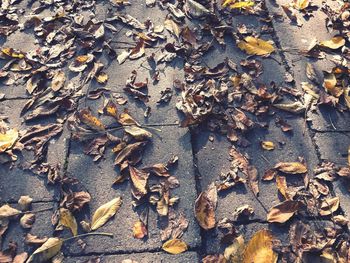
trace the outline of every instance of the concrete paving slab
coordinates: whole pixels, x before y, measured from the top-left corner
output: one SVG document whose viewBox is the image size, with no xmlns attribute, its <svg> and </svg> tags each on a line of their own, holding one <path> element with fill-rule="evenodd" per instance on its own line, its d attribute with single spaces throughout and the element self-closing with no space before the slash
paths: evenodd
<svg viewBox="0 0 350 263">
<path fill-rule="evenodd" d="M 132 199 L 130 189 L 130 183 L 126 182 L 119 186 L 112 187 L 112 183 L 118 174 L 113 165 L 114 157 L 109 148 L 107 149 L 104 159 L 96 165 L 93 163 L 92 158 L 83 154 L 82 144 L 73 141 L 71 147 L 71 151 L 68 164 L 68 172 L 79 180 L 85 189 L 91 194 L 92 198 L 89 209 L 81 214 L 79 218 L 90 219 L 93 212 L 101 205 L 119 195 L 123 198 L 123 204 L 113 220 L 111 220 L 104 226 L 99 229 L 99 231 L 114 233 L 115 239 L 100 236 L 88 237 L 83 240 L 87 243 L 86 248 L 83 253 L 101 253 L 124 252 L 146 251 L 158 249 L 161 247 L 159 224 L 157 216 L 154 210 L 150 208 L 149 219 L 149 236 L 147 240 L 134 239 L 132 235 L 132 229 L 133 225 L 138 219 L 137 213 L 132 210 Z M 179 163 L 173 173 L 180 181 L 180 187 L 174 190 L 172 194 L 180 197 L 180 201 L 176 209 L 178 211 L 183 211 L 189 222 L 188 229 L 182 238 L 190 247 L 198 247 L 200 243 L 199 229 L 193 217 L 194 202 L 196 197 L 195 182 L 190 135 L 187 129 L 181 129 L 177 127 L 172 127 L 160 126 L 161 132 L 154 132 L 153 142 L 146 149 L 143 155 L 144 157 L 142 167 L 161 162 L 165 163 L 174 155 L 179 155 Z M 75 250 L 72 245 L 67 248 L 67 254 L 78 254 L 81 252 Z"/>
<path fill-rule="evenodd" d="M 319 150 L 320 156 L 321 159 L 330 161 L 340 165 L 347 165 L 348 151 L 349 144 L 350 140 L 350 133 L 330 132 L 324 133 L 316 133 L 314 137 L 315 142 Z"/>
<path fill-rule="evenodd" d="M 97 258 L 101 260 L 100 262 L 107 263 L 121 263 L 125 260 L 131 260 L 142 263 L 192 263 L 199 262 L 198 256 L 196 252 L 187 252 L 177 255 L 172 255 L 160 252 L 156 252 L 152 253 L 139 253 L 119 255 L 113 255 L 97 257 L 92 256 L 86 257 L 72 257 L 64 259 L 64 263 L 82 263 L 92 259 Z"/>
</svg>

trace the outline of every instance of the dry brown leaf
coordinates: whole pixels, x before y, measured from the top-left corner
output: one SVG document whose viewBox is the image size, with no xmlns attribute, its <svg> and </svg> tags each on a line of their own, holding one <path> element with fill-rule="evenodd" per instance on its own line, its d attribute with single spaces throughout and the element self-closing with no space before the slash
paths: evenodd
<svg viewBox="0 0 350 263">
<path fill-rule="evenodd" d="M 99 72 L 95 77 L 96 81 L 101 84 L 106 84 L 108 80 L 108 76 L 107 73 L 103 72 Z"/>
<path fill-rule="evenodd" d="M 273 250 L 273 242 L 274 238 L 272 234 L 269 230 L 264 229 L 257 232 L 251 239 L 246 246 L 243 256 L 243 263 L 276 263 L 278 258 L 278 254 Z"/>
<path fill-rule="evenodd" d="M 324 72 L 324 79 L 323 86 L 327 92 L 336 97 L 340 97 L 343 93 L 343 89 L 340 88 L 336 86 L 337 84 L 337 80 L 335 76 L 335 74 L 326 72 Z"/>
<path fill-rule="evenodd" d="M 25 228 L 23 229 L 28 229 L 32 228 L 33 225 L 35 221 L 35 214 L 31 213 L 26 213 L 28 214 L 25 214 L 21 217 L 20 222 L 21 227 Z"/>
<path fill-rule="evenodd" d="M 302 204 L 302 203 L 298 201 L 287 200 L 271 208 L 267 216 L 267 221 L 271 223 L 274 222 L 280 223 L 284 223 L 290 219 L 300 208 Z"/>
<path fill-rule="evenodd" d="M 327 40 L 320 42 L 320 46 L 325 47 L 332 49 L 337 49 L 345 45 L 345 39 L 341 36 L 336 36 L 329 40 Z"/>
<path fill-rule="evenodd" d="M 32 263 L 37 263 L 46 262 L 60 252 L 63 243 L 62 239 L 55 237 L 53 237 L 48 239 L 45 243 L 36 250 L 33 253 L 28 260 L 27 263 L 34 262 Z"/>
<path fill-rule="evenodd" d="M 105 129 L 104 125 L 103 124 L 99 119 L 92 115 L 89 109 L 83 109 L 79 111 L 78 115 L 80 120 L 85 124 L 91 128 L 100 131 L 104 131 Z"/>
<path fill-rule="evenodd" d="M 147 184 L 149 176 L 149 173 L 146 172 L 142 170 L 140 170 L 131 166 L 129 166 L 130 177 L 133 185 L 132 193 L 135 198 L 139 200 L 147 194 Z"/>
<path fill-rule="evenodd" d="M 270 169 L 266 171 L 265 172 L 262 178 L 263 181 L 270 181 L 274 179 L 277 173 L 278 172 L 274 169 Z"/>
<path fill-rule="evenodd" d="M 305 110 L 306 109 L 304 104 L 299 101 L 295 101 L 297 102 L 287 103 L 273 104 L 273 106 L 279 109 L 284 110 L 288 112 L 295 113 L 300 114 L 298 113 L 303 113 Z"/>
<path fill-rule="evenodd" d="M 215 218 L 215 213 L 217 202 L 217 190 L 215 184 L 211 184 L 206 191 L 202 192 L 198 197 L 195 202 L 195 216 L 199 224 L 202 228 L 206 230 L 214 228 L 216 223 Z"/>
<path fill-rule="evenodd" d="M 62 87 L 63 89 L 64 83 L 65 85 L 66 77 L 64 71 L 60 70 L 56 72 L 55 73 L 52 79 L 51 88 L 54 91 L 59 91 Z"/>
<path fill-rule="evenodd" d="M 339 207 L 340 203 L 339 197 L 332 197 L 334 198 L 329 198 L 322 201 L 321 204 L 320 208 L 319 213 L 321 216 L 325 216 L 330 215 L 337 211 Z"/>
<path fill-rule="evenodd" d="M 262 148 L 266 150 L 270 151 L 275 149 L 275 146 L 273 142 L 269 141 L 262 141 L 261 144 Z"/>
<path fill-rule="evenodd" d="M 147 229 L 145 225 L 142 221 L 138 221 L 134 224 L 133 229 L 133 234 L 134 238 L 141 239 L 145 237 L 146 235 L 147 237 Z"/>
<path fill-rule="evenodd" d="M 21 196 L 19 200 L 18 199 L 18 203 L 19 205 L 21 210 L 23 211 L 27 211 L 30 207 L 32 203 L 33 199 L 29 196 Z"/>
<path fill-rule="evenodd" d="M 9 129 L 4 132 L 6 133 L 0 133 L 0 153 L 4 152 L 12 147 L 18 139 L 19 135 L 18 131 L 15 129 Z"/>
<path fill-rule="evenodd" d="M 133 125 L 140 126 L 140 124 L 135 120 L 131 117 L 127 110 L 124 110 L 124 112 L 120 114 L 119 119 L 118 117 L 118 121 L 121 125 L 126 126 Z"/>
<path fill-rule="evenodd" d="M 235 263 L 241 263 L 242 261 L 243 255 L 245 248 L 244 239 L 242 235 L 241 235 L 236 238 L 235 239 L 232 244 L 225 249 L 224 253 L 224 257 L 228 262 Z"/>
<path fill-rule="evenodd" d="M 286 200 L 290 200 L 291 199 L 288 193 L 286 177 L 282 176 L 276 176 L 276 184 L 278 189 L 281 194 Z"/>
<path fill-rule="evenodd" d="M 5 219 L 11 218 L 16 216 L 20 214 L 22 212 L 20 211 L 9 206 L 9 205 L 6 204 L 0 207 L 0 220 Z"/>
<path fill-rule="evenodd" d="M 179 239 L 172 239 L 170 240 L 169 240 L 163 244 L 162 249 L 167 252 L 171 254 L 179 254 L 185 252 L 188 248 L 186 243 Z"/>
<path fill-rule="evenodd" d="M 77 223 L 75 218 L 71 212 L 67 209 L 63 208 L 60 208 L 59 211 L 59 225 L 65 226 L 65 227 L 69 228 L 74 236 L 76 236 L 78 233 L 77 229 L 78 229 Z"/>
<path fill-rule="evenodd" d="M 273 167 L 279 171 L 289 174 L 299 174 L 306 173 L 307 171 L 307 167 L 303 164 L 299 162 L 281 162 L 277 164 Z"/>
<path fill-rule="evenodd" d="M 131 144 L 130 144 L 123 148 L 117 155 L 114 163 L 116 164 L 114 165 L 121 165 L 123 161 L 127 159 L 133 154 L 141 149 L 145 144 L 145 142 L 139 142 Z"/>
<path fill-rule="evenodd" d="M 41 245 L 47 241 L 48 239 L 48 237 L 39 237 L 35 235 L 33 235 L 29 233 L 27 233 L 27 235 L 25 237 L 24 243 L 28 245 Z"/>
<path fill-rule="evenodd" d="M 152 133 L 151 133 L 144 129 L 137 127 L 139 126 L 133 125 L 131 126 L 125 126 L 124 128 L 125 132 L 129 134 L 133 137 L 135 138 L 135 140 L 141 141 L 146 140 L 152 138 Z"/>
<path fill-rule="evenodd" d="M 275 51 L 275 49 L 273 46 L 271 41 L 265 41 L 254 37 L 248 36 L 243 40 L 238 42 L 237 45 L 240 49 L 245 51 L 250 55 L 259 55 L 261 56 L 268 55 Z"/>
<path fill-rule="evenodd" d="M 117 197 L 101 206 L 96 210 L 92 218 L 91 226 L 91 230 L 95 230 L 104 225 L 110 218 L 114 216 L 119 209 L 122 203 L 122 201 L 121 197 Z"/>
</svg>

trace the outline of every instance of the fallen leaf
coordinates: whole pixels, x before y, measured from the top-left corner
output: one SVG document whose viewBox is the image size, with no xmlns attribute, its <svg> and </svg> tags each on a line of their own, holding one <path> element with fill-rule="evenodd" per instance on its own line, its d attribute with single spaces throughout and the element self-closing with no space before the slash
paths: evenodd
<svg viewBox="0 0 350 263">
<path fill-rule="evenodd" d="M 36 250 L 32 254 L 27 261 L 27 263 L 33 262 L 35 263 L 46 262 L 60 252 L 63 242 L 63 240 L 59 238 L 55 237 L 51 237 L 40 247 Z"/>
<path fill-rule="evenodd" d="M 237 46 L 242 50 L 246 51 L 249 55 L 259 55 L 261 56 L 268 55 L 275 51 L 275 49 L 273 46 L 271 41 L 265 41 L 258 38 L 253 38 L 255 37 L 248 36 L 243 40 L 238 42 Z"/>
<path fill-rule="evenodd" d="M 122 203 L 122 201 L 121 197 L 117 197 L 101 206 L 96 210 L 92 218 L 91 226 L 91 230 L 95 230 L 104 225 L 110 218 L 114 216 L 120 207 Z"/>
<path fill-rule="evenodd" d="M 275 149 L 275 146 L 273 142 L 269 141 L 262 141 L 261 144 L 262 148 L 266 150 L 270 151 Z"/>
<path fill-rule="evenodd" d="M 4 132 L 6 133 L 0 133 L 0 153 L 4 152 L 12 147 L 18 139 L 19 135 L 18 131 L 15 129 L 9 129 Z"/>
<path fill-rule="evenodd" d="M 100 131 L 104 131 L 105 129 L 104 125 L 103 124 L 99 119 L 92 115 L 91 111 L 90 110 L 86 108 L 79 111 L 78 114 L 79 119 L 85 124 L 91 128 Z"/>
<path fill-rule="evenodd" d="M 149 175 L 150 174 L 142 170 L 140 170 L 131 166 L 129 166 L 130 176 L 133 186 L 132 192 L 134 197 L 139 200 L 147 194 L 147 184 Z"/>
<path fill-rule="evenodd" d="M 18 210 L 13 208 L 6 204 L 0 207 L 0 220 L 5 219 L 11 218 L 16 216 L 20 214 L 21 212 Z"/>
<path fill-rule="evenodd" d="M 147 229 L 145 225 L 142 221 L 138 221 L 134 224 L 133 229 L 133 234 L 134 238 L 141 239 L 145 237 L 146 235 L 147 237 Z"/>
<path fill-rule="evenodd" d="M 215 218 L 215 213 L 217 202 L 217 191 L 215 185 L 216 184 L 211 184 L 206 191 L 202 192 L 198 197 L 195 202 L 195 216 L 199 224 L 203 229 L 208 230 L 214 228 L 216 223 Z"/>
<path fill-rule="evenodd" d="M 71 211 L 80 211 L 85 204 L 89 203 L 91 199 L 91 195 L 87 192 L 82 191 L 80 192 L 74 192 L 67 195 L 64 200 L 65 204 L 66 207 Z"/>
<path fill-rule="evenodd" d="M 77 228 L 78 228 L 76 220 L 72 213 L 67 209 L 63 208 L 60 208 L 59 211 L 59 225 L 65 226 L 65 227 L 69 228 L 74 236 L 76 236 L 78 233 Z"/>
<path fill-rule="evenodd" d="M 29 234 L 31 233 L 27 233 L 26 237 L 25 235 L 24 243 L 28 245 L 41 245 L 47 241 L 48 239 L 48 237 L 39 237 L 35 235 Z"/>
<path fill-rule="evenodd" d="M 234 240 L 232 244 L 226 248 L 225 249 L 224 254 L 224 258 L 229 262 L 235 263 L 239 263 L 242 262 L 242 259 L 245 248 L 244 239 L 242 235 L 241 235 L 234 239 Z"/>
<path fill-rule="evenodd" d="M 240 2 L 237 2 L 229 5 L 230 8 L 232 9 L 236 9 L 243 8 L 243 9 L 254 6 L 255 3 L 251 1 L 242 2 L 244 1 Z"/>
<path fill-rule="evenodd" d="M 319 213 L 321 216 L 325 216 L 330 215 L 337 211 L 339 207 L 340 203 L 339 197 L 332 197 L 334 198 L 329 198 L 322 201 L 321 204 L 320 208 Z"/>
<path fill-rule="evenodd" d="M 294 2 L 294 7 L 297 9 L 302 10 L 308 7 L 309 5 L 309 0 L 293 0 Z"/>
<path fill-rule="evenodd" d="M 279 171 L 289 174 L 299 174 L 306 173 L 307 171 L 307 167 L 303 164 L 299 162 L 281 162 L 277 164 L 273 167 Z"/>
<path fill-rule="evenodd" d="M 63 89 L 64 83 L 65 85 L 66 77 L 64 71 L 60 70 L 58 71 L 56 71 L 52 79 L 51 88 L 54 91 L 59 91 L 62 87 Z"/>
<path fill-rule="evenodd" d="M 303 113 L 305 110 L 306 109 L 304 104 L 299 101 L 298 101 L 291 103 L 287 103 L 273 104 L 273 106 L 279 109 L 287 111 L 293 113 Z"/>
<path fill-rule="evenodd" d="M 19 200 L 18 199 L 18 203 L 22 211 L 27 211 L 30 207 L 32 203 L 33 199 L 29 196 L 21 196 Z"/>
<path fill-rule="evenodd" d="M 290 219 L 300 208 L 302 204 L 302 203 L 298 201 L 287 200 L 271 208 L 267 216 L 267 221 L 270 223 L 276 222 L 277 223 L 284 223 Z"/>
<path fill-rule="evenodd" d="M 342 89 L 336 86 L 337 84 L 337 80 L 335 76 L 335 74 L 326 72 L 324 72 L 324 79 L 323 86 L 327 92 L 336 97 L 340 97 L 342 95 L 343 91 Z"/>
<path fill-rule="evenodd" d="M 35 214 L 31 213 L 26 213 L 28 214 L 25 214 L 21 217 L 20 222 L 21 227 L 25 228 L 23 229 L 28 229 L 32 228 L 33 225 L 35 221 Z"/>
<path fill-rule="evenodd" d="M 162 245 L 162 249 L 167 252 L 171 254 L 179 254 L 185 252 L 188 248 L 186 243 L 179 239 L 172 239 L 170 240 L 169 240 Z"/>
<path fill-rule="evenodd" d="M 97 82 L 101 84 L 106 84 L 108 80 L 108 76 L 107 73 L 103 72 L 99 72 L 95 77 Z"/>
<path fill-rule="evenodd" d="M 227 263 L 227 261 L 223 255 L 219 254 L 217 255 L 208 255 L 206 256 L 202 259 L 202 263 Z"/>
<path fill-rule="evenodd" d="M 276 183 L 278 190 L 281 194 L 286 200 L 290 200 L 291 199 L 289 195 L 288 194 L 287 184 L 286 177 L 282 176 L 276 176 Z"/>
<path fill-rule="evenodd" d="M 341 36 L 336 36 L 329 40 L 327 40 L 320 42 L 320 46 L 325 47 L 332 49 L 337 49 L 345 45 L 345 39 Z"/>
<path fill-rule="evenodd" d="M 123 161 L 127 159 L 136 152 L 140 151 L 141 149 L 145 144 L 145 142 L 139 142 L 131 144 L 128 145 L 119 152 L 116 157 L 115 160 L 114 164 L 117 165 L 121 165 Z"/>
<path fill-rule="evenodd" d="M 246 246 L 243 256 L 243 263 L 276 263 L 278 258 L 278 254 L 273 250 L 273 244 L 274 238 L 272 234 L 269 230 L 264 229 L 257 232 L 251 239 Z"/>
<path fill-rule="evenodd" d="M 139 127 L 135 125 L 130 125 L 132 126 L 125 126 L 124 128 L 125 132 L 129 134 L 133 137 L 135 138 L 135 140 L 141 141 L 146 140 L 152 138 L 152 133 L 151 133 L 146 130 Z"/>
</svg>

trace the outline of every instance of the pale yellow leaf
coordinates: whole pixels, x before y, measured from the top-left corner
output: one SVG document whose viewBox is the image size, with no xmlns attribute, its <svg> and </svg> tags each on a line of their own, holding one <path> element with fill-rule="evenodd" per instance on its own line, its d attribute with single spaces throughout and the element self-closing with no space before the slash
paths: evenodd
<svg viewBox="0 0 350 263">
<path fill-rule="evenodd" d="M 6 204 L 0 207 L 0 220 L 9 218 L 20 214 L 21 212 L 18 210 L 13 208 Z"/>
<path fill-rule="evenodd" d="M 233 4 L 232 3 L 229 7 L 232 9 L 246 8 L 254 6 L 255 3 L 251 1 L 246 1 L 248 2 L 237 2 Z"/>
<path fill-rule="evenodd" d="M 301 203 L 299 201 L 287 200 L 271 208 L 267 216 L 267 221 L 271 223 L 275 222 L 278 223 L 284 223 L 290 219 L 299 209 L 301 207 Z"/>
<path fill-rule="evenodd" d="M 242 235 L 239 235 L 230 246 L 226 247 L 225 251 L 224 252 L 224 258 L 229 261 L 227 262 L 236 263 L 241 263 L 242 261 L 243 255 L 245 248 L 244 239 Z"/>
<path fill-rule="evenodd" d="M 37 263 L 46 262 L 60 252 L 63 242 L 63 240 L 59 238 L 53 237 L 47 240 L 43 245 L 36 250 L 34 252 L 27 261 L 27 263 L 34 262 L 32 263 Z"/>
<path fill-rule="evenodd" d="M 167 252 L 171 254 L 179 254 L 184 252 L 188 249 L 187 244 L 183 241 L 179 239 L 173 239 L 169 240 L 163 244 L 162 249 Z"/>
<path fill-rule="evenodd" d="M 265 41 L 254 37 L 248 36 L 243 40 L 238 42 L 237 46 L 242 50 L 246 51 L 248 54 L 253 55 L 258 55 L 262 56 L 264 55 L 268 55 L 275 51 L 275 49 L 271 42 L 272 41 Z"/>
<path fill-rule="evenodd" d="M 92 218 L 91 226 L 91 230 L 95 230 L 102 226 L 113 216 L 114 216 L 120 207 L 122 203 L 122 201 L 121 197 L 117 197 L 101 206 L 96 210 Z"/>
<path fill-rule="evenodd" d="M 309 5 L 309 0 L 294 0 L 294 7 L 297 9 L 302 10 L 308 7 Z"/>
<path fill-rule="evenodd" d="M 320 42 L 320 46 L 325 47 L 332 49 L 337 49 L 345 45 L 345 40 L 344 38 L 340 36 L 336 36 L 329 40 L 327 40 Z"/>
<path fill-rule="evenodd" d="M 144 129 L 140 128 L 139 127 L 135 125 L 130 125 L 132 126 L 125 126 L 124 128 L 125 132 L 129 134 L 137 140 L 141 141 L 152 138 L 152 133 L 151 133 Z"/>
<path fill-rule="evenodd" d="M 337 84 L 337 80 L 335 76 L 335 74 L 326 72 L 324 72 L 324 81 L 323 86 L 327 92 L 336 97 L 340 97 L 342 95 L 343 91 L 342 89 L 336 86 Z"/>
<path fill-rule="evenodd" d="M 275 146 L 273 142 L 269 141 L 262 141 L 261 144 L 262 148 L 266 150 L 270 151 L 275 149 Z"/>
<path fill-rule="evenodd" d="M 281 162 L 277 164 L 276 164 L 274 168 L 282 172 L 290 174 L 297 174 L 306 173 L 307 171 L 307 167 L 303 164 L 299 162 Z"/>
<path fill-rule="evenodd" d="M 60 208 L 59 211 L 60 218 L 59 220 L 59 224 L 66 227 L 70 229 L 73 235 L 76 236 L 78 232 L 77 233 L 77 228 L 78 228 L 76 220 L 72 213 L 67 209 L 64 208 Z"/>
<path fill-rule="evenodd" d="M 338 210 L 340 203 L 339 197 L 332 197 L 334 198 L 329 198 L 324 200 L 321 202 L 321 206 L 319 212 L 319 213 L 321 216 L 325 216 L 333 214 L 334 212 Z"/>
<path fill-rule="evenodd" d="M 4 133 L 0 133 L 0 153 L 1 153 L 12 147 L 17 140 L 18 138 L 18 131 L 15 129 L 9 129 Z"/>
</svg>

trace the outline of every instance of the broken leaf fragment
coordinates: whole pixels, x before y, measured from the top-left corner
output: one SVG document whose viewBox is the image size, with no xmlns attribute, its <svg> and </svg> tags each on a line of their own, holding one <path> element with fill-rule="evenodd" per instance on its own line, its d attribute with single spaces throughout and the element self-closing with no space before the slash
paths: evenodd
<svg viewBox="0 0 350 263">
<path fill-rule="evenodd" d="M 277 164 L 273 167 L 279 171 L 290 174 L 299 174 L 306 173 L 307 171 L 307 167 L 303 164 L 299 162 L 281 162 Z"/>
<path fill-rule="evenodd" d="M 78 228 L 76 220 L 72 213 L 67 209 L 63 208 L 60 208 L 59 211 L 60 218 L 59 219 L 59 225 L 65 226 L 65 227 L 69 228 L 74 236 L 78 235 L 77 226 Z"/>
<path fill-rule="evenodd" d="M 342 89 L 336 86 L 337 84 L 337 80 L 335 76 L 335 74 L 326 72 L 324 72 L 324 79 L 323 86 L 327 92 L 336 97 L 340 97 L 342 95 L 343 91 Z"/>
<path fill-rule="evenodd" d="M 91 230 L 95 230 L 104 225 L 110 218 L 114 216 L 119 209 L 122 203 L 122 201 L 121 197 L 117 197 L 101 206 L 96 210 L 92 218 L 91 226 Z"/>
<path fill-rule="evenodd" d="M 211 184 L 206 191 L 202 192 L 198 197 L 195 202 L 195 216 L 199 224 L 202 228 L 206 230 L 214 228 L 216 223 L 215 218 L 215 213 L 217 202 L 217 190 L 215 184 Z"/>
<path fill-rule="evenodd" d="M 140 220 L 136 222 L 133 227 L 133 234 L 134 238 L 141 239 L 145 237 L 146 235 L 147 237 L 147 229 L 144 223 Z"/>
<path fill-rule="evenodd" d="M 56 237 L 52 237 L 47 240 L 43 245 L 36 250 L 34 252 L 27 261 L 27 263 L 33 262 L 35 263 L 46 262 L 50 259 L 52 258 L 60 252 L 63 243 L 62 239 Z"/>
<path fill-rule="evenodd" d="M 0 133 L 0 153 L 4 152 L 9 149 L 14 145 L 18 138 L 19 134 L 17 130 L 15 129 L 9 129 L 4 133 Z"/>
<path fill-rule="evenodd" d="M 243 256 L 243 263 L 253 263 L 251 262 L 258 263 L 273 263 L 277 262 L 278 255 L 273 249 L 273 242 L 274 238 L 272 234 L 269 230 L 264 229 L 257 232 L 251 239 L 246 246 Z"/>
<path fill-rule="evenodd" d="M 275 149 L 275 146 L 273 142 L 269 141 L 262 141 L 261 144 L 262 148 L 266 150 L 270 151 Z"/>
<path fill-rule="evenodd" d="M 257 55 L 261 56 L 268 55 L 275 51 L 275 49 L 271 41 L 266 41 L 253 37 L 249 36 L 245 38 L 244 39 L 244 40 L 238 42 L 237 46 L 242 50 L 246 51 L 249 55 Z"/>
<path fill-rule="evenodd" d="M 332 49 L 337 49 L 345 45 L 345 39 L 341 36 L 336 36 L 329 40 L 327 40 L 320 42 L 320 46 L 325 47 Z"/>
<path fill-rule="evenodd" d="M 271 223 L 275 222 L 278 223 L 284 223 L 290 219 L 300 208 L 302 204 L 300 201 L 297 201 L 287 200 L 271 208 L 267 216 L 267 221 Z"/>
<path fill-rule="evenodd" d="M 229 262 L 233 262 L 237 263 L 242 261 L 242 259 L 245 247 L 244 240 L 243 236 L 241 235 L 234 239 L 234 240 L 232 244 L 225 249 L 224 254 L 224 258 Z"/>
<path fill-rule="evenodd" d="M 331 215 L 332 214 L 338 210 L 340 202 L 339 197 L 332 197 L 334 198 L 329 198 L 324 200 L 321 202 L 321 206 L 319 212 L 320 215 L 323 216 Z"/>
<path fill-rule="evenodd" d="M 171 254 L 179 254 L 184 252 L 188 249 L 187 244 L 183 241 L 179 239 L 173 239 L 169 240 L 163 244 L 162 249 L 167 252 Z"/>
</svg>

